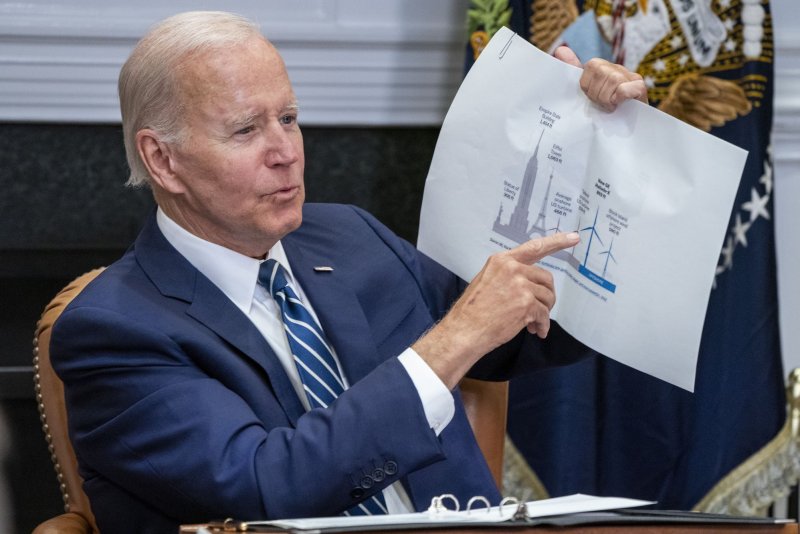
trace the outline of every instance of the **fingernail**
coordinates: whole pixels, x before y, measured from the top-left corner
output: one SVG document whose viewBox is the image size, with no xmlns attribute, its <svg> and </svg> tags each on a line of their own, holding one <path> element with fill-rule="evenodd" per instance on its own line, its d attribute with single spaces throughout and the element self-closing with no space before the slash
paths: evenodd
<svg viewBox="0 0 800 534">
<path fill-rule="evenodd" d="M 579 240 L 580 238 L 579 233 L 575 232 L 569 232 L 571 233 L 567 234 L 567 238 L 570 240 Z"/>
</svg>

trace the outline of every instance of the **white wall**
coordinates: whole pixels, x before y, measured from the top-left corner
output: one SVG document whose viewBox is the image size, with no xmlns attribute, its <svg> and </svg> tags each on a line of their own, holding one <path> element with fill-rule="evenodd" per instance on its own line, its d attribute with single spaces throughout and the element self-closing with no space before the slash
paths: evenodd
<svg viewBox="0 0 800 534">
<path fill-rule="evenodd" d="M 311 125 L 358 125 L 439 124 L 460 81 L 463 57 L 465 0 L 271 0 L 231 0 L 227 2 L 204 2 L 202 6 L 239 12 L 260 21 L 266 34 L 278 44 L 284 55 L 302 106 L 302 122 Z M 171 13 L 194 8 L 198 4 L 190 0 L 139 0 L 132 2 L 101 0 L 29 0 L 25 2 L 0 1 L 0 121 L 89 122 L 118 122 L 115 80 L 119 67 L 138 37 L 154 22 Z M 800 224 L 800 211 L 794 202 L 800 198 L 800 7 L 797 0 L 772 0 L 776 50 L 775 132 L 773 142 L 782 338 L 786 369 L 800 366 Z"/>
<path fill-rule="evenodd" d="M 154 23 L 170 14 L 196 8 L 221 9 L 244 14 L 261 24 L 263 32 L 281 49 L 301 105 L 301 120 L 305 125 L 439 124 L 461 79 L 464 49 L 466 0 L 381 0 L 231 0 L 227 2 L 140 0 L 133 2 L 102 0 L 32 0 L 21 2 L 0 0 L 0 120 L 60 122 L 119 122 L 116 80 L 119 68 L 139 37 Z"/>
<path fill-rule="evenodd" d="M 773 20 L 776 50 L 776 81 L 775 114 L 773 136 L 773 152 L 775 164 L 775 206 L 782 346 L 786 372 L 800 365 L 800 231 L 800 155 L 800 3 L 796 0 L 772 0 Z"/>
</svg>

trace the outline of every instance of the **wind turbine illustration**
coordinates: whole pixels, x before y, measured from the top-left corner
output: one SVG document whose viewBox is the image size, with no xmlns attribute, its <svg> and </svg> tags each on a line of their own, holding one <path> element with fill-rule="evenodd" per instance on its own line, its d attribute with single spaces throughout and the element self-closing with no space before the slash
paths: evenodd
<svg viewBox="0 0 800 534">
<path fill-rule="evenodd" d="M 601 255 L 606 255 L 606 259 L 604 265 L 603 271 L 601 277 L 605 278 L 606 273 L 609 260 L 610 258 L 614 263 L 618 263 L 612 253 L 613 245 L 614 240 L 612 239 L 608 250 L 598 253 Z"/>
<path fill-rule="evenodd" d="M 588 244 L 587 245 L 586 252 L 584 260 L 583 265 L 586 266 L 588 261 L 588 257 L 590 250 L 593 238 L 596 236 L 600 244 L 604 246 L 602 240 L 596 230 L 596 224 L 599 211 L 599 207 L 598 206 L 595 216 L 594 221 L 591 226 L 587 226 L 587 227 L 580 230 L 582 232 L 587 230 L 591 230 Z"/>
</svg>

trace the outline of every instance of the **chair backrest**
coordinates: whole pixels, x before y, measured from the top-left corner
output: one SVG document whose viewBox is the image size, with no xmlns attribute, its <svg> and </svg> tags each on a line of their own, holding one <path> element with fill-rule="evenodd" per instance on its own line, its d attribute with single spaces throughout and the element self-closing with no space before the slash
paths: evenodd
<svg viewBox="0 0 800 534">
<path fill-rule="evenodd" d="M 95 520 L 87 497 L 82 488 L 82 480 L 78 472 L 77 460 L 68 435 L 67 422 L 63 385 L 51 366 L 49 347 L 52 327 L 64 309 L 83 288 L 104 269 L 100 268 L 84 274 L 71 282 L 56 295 L 45 308 L 35 330 L 33 356 L 35 393 L 43 429 L 60 486 L 65 510 L 69 515 L 72 523 L 84 519 L 93 532 L 97 532 Z"/>
<path fill-rule="evenodd" d="M 504 451 L 508 404 L 508 382 L 493 382 L 466 378 L 461 381 L 460 386 L 461 393 L 468 419 L 475 435 L 479 446 L 485 458 L 499 489 L 503 490 L 503 477 Z"/>
</svg>

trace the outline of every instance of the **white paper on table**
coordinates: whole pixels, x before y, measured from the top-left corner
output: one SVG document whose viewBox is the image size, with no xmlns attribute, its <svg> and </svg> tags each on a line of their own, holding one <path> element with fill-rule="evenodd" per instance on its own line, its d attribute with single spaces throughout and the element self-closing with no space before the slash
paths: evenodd
<svg viewBox="0 0 800 534">
<path fill-rule="evenodd" d="M 580 70 L 549 56 L 504 27 L 493 37 L 462 83 L 443 124 L 425 187 L 417 248 L 464 279 L 471 281 L 491 254 L 514 247 L 527 239 L 560 231 L 580 231 L 582 241 L 573 249 L 557 253 L 539 262 L 555 277 L 557 302 L 550 316 L 572 335 L 601 354 L 693 392 L 701 332 L 718 259 L 747 152 L 640 102 L 626 101 L 610 114 L 593 105 L 579 88 Z"/>
<path fill-rule="evenodd" d="M 583 494 L 574 494 L 572 495 L 526 502 L 526 515 L 530 518 L 537 518 L 558 515 L 631 508 L 655 504 L 655 502 L 621 497 L 599 497 Z"/>
</svg>

